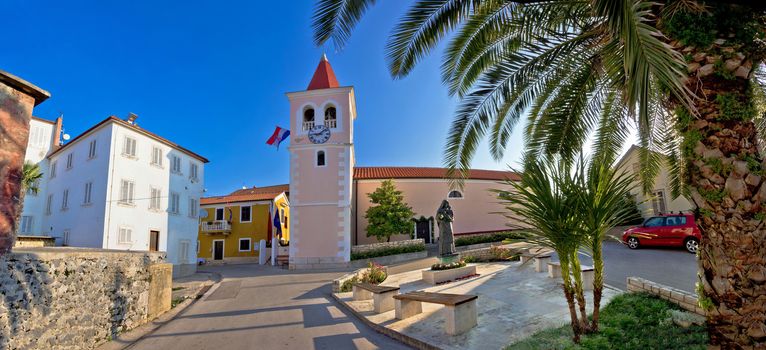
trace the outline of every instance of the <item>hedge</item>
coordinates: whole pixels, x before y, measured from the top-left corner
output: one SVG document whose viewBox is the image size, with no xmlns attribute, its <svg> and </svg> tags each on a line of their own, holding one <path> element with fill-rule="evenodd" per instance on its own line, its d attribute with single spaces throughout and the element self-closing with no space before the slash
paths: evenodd
<svg viewBox="0 0 766 350">
<path fill-rule="evenodd" d="M 499 242 L 508 239 L 518 239 L 523 237 L 520 234 L 506 231 L 507 232 L 501 232 L 489 234 L 484 234 L 460 237 L 455 240 L 455 246 L 462 246 L 485 243 L 495 242 Z"/>
<path fill-rule="evenodd" d="M 425 251 L 425 244 L 414 244 L 412 245 L 402 246 L 398 247 L 384 248 L 368 251 L 367 252 L 351 253 L 351 260 L 357 260 L 366 259 L 384 256 L 416 252 Z"/>
</svg>

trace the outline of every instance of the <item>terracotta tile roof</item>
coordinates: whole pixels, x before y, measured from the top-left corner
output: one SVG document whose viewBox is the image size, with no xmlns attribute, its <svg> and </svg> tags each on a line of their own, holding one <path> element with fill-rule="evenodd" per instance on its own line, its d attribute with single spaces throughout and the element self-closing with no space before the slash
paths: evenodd
<svg viewBox="0 0 766 350">
<path fill-rule="evenodd" d="M 176 148 L 182 152 L 205 163 L 210 161 L 204 157 L 193 152 L 177 144 L 162 137 L 137 126 L 131 124 L 126 121 L 116 117 L 117 116 L 110 116 L 69 141 L 69 142 L 48 154 L 48 158 L 68 147 L 68 146 L 73 144 L 81 138 L 109 122 L 113 122 L 136 131 L 165 144 L 172 147 Z"/>
<path fill-rule="evenodd" d="M 271 200 L 275 198 L 280 194 L 284 192 L 289 192 L 289 184 L 284 184 L 282 185 L 260 187 L 255 187 L 237 190 L 229 194 L 230 195 L 202 198 L 199 203 L 202 205 L 241 202 L 252 201 Z"/>
<path fill-rule="evenodd" d="M 339 87 L 338 81 L 330 64 L 325 55 L 323 55 L 308 86 L 307 90 L 311 90 L 331 88 L 335 88 Z"/>
<path fill-rule="evenodd" d="M 418 167 L 354 167 L 354 180 L 376 179 L 407 178 L 422 178 L 441 179 L 446 177 L 446 168 Z M 508 179 L 517 181 L 521 178 L 516 173 L 507 171 L 471 169 L 469 173 L 468 179 L 479 180 L 491 180 L 500 181 Z"/>
</svg>

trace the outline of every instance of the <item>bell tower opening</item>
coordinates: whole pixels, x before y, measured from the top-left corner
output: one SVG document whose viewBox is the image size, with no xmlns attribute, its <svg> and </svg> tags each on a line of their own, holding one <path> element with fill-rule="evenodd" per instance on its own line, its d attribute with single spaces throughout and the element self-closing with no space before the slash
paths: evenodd
<svg viewBox="0 0 766 350">
<path fill-rule="evenodd" d="M 334 106 L 330 105 L 331 106 L 326 107 L 324 114 L 324 125 L 327 127 L 332 129 L 337 127 L 337 122 L 336 109 Z"/>
<path fill-rule="evenodd" d="M 302 129 L 303 131 L 307 131 L 313 128 L 315 124 L 315 113 L 314 109 L 310 107 L 306 107 L 303 112 L 303 120 Z"/>
</svg>

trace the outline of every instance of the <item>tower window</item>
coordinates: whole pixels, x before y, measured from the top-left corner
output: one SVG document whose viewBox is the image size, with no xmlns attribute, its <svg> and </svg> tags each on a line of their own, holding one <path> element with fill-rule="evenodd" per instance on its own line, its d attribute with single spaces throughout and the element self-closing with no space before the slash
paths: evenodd
<svg viewBox="0 0 766 350">
<path fill-rule="evenodd" d="M 461 198 L 463 198 L 463 196 L 461 192 L 456 190 L 452 190 L 454 191 L 450 191 L 448 195 L 448 198 L 456 199 Z"/>
<path fill-rule="evenodd" d="M 315 117 L 315 112 L 313 108 L 308 108 L 304 110 L 303 117 L 303 131 L 307 131 L 314 127 Z"/>
<path fill-rule="evenodd" d="M 324 124 L 329 128 L 336 128 L 337 126 L 336 108 L 331 106 L 325 109 L 324 120 Z"/>
<path fill-rule="evenodd" d="M 326 165 L 326 161 L 325 152 L 323 151 L 318 151 L 316 157 L 316 166 L 322 167 Z"/>
</svg>

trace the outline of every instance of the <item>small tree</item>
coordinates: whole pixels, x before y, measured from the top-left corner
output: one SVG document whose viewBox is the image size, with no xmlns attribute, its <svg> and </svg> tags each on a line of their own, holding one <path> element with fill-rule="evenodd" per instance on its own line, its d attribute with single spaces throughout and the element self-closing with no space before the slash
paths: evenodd
<svg viewBox="0 0 766 350">
<path fill-rule="evenodd" d="M 411 208 L 403 200 L 402 192 L 397 190 L 392 180 L 384 180 L 380 187 L 368 195 L 371 202 L 375 205 L 367 209 L 364 217 L 368 220 L 367 231 L 367 237 L 375 236 L 381 243 L 384 239 L 388 242 L 391 236 L 397 234 L 402 234 L 407 232 L 412 228 L 411 219 L 414 214 Z"/>
<path fill-rule="evenodd" d="M 27 192 L 31 193 L 36 195 L 39 191 L 39 182 L 43 175 L 38 164 L 27 162 L 25 162 L 22 169 L 21 189 L 18 200 L 19 201 L 18 210 L 16 213 L 16 223 L 15 232 L 18 234 L 21 228 L 20 219 L 23 213 L 24 199 Z"/>
</svg>

